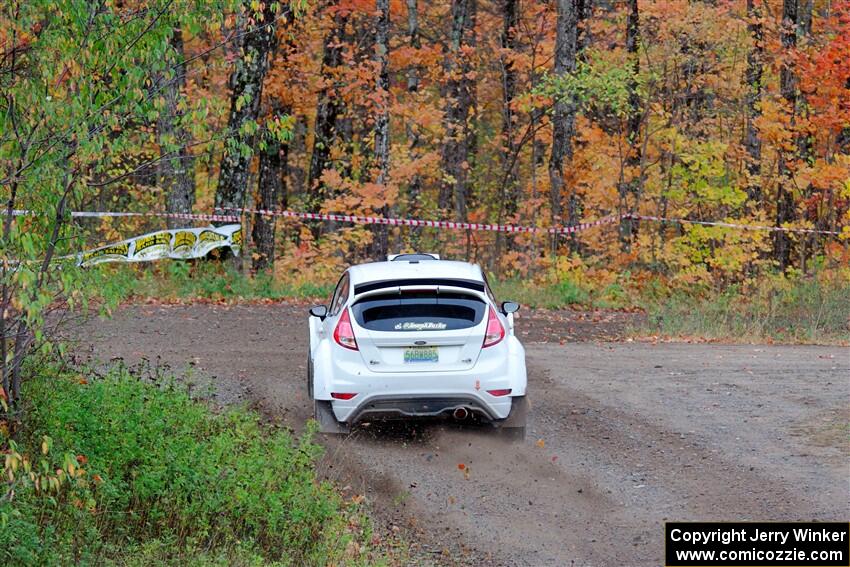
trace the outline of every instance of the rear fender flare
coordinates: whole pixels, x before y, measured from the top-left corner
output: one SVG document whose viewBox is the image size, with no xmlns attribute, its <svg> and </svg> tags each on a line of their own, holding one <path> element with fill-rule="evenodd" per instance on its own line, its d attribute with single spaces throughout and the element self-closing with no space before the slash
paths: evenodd
<svg viewBox="0 0 850 567">
<path fill-rule="evenodd" d="M 311 358 L 314 358 L 315 350 L 319 340 L 319 330 L 321 329 L 322 321 L 318 318 L 312 316 L 308 318 L 309 334 L 309 349 Z"/>
<path fill-rule="evenodd" d="M 325 339 L 318 342 L 311 354 L 313 362 L 313 397 L 317 400 L 330 400 L 332 373 L 331 350 L 329 341 Z"/>
<path fill-rule="evenodd" d="M 527 374 L 524 348 L 517 338 L 512 335 L 507 337 L 508 355 L 508 362 L 510 381 L 510 386 L 512 390 L 511 396 L 525 396 L 527 385 Z"/>
</svg>

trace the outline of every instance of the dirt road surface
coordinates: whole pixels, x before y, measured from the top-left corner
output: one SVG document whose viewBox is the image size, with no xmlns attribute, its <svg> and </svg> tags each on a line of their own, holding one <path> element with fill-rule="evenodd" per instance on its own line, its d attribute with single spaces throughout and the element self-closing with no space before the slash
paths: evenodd
<svg viewBox="0 0 850 567">
<path fill-rule="evenodd" d="M 526 343 L 532 408 L 527 441 L 512 445 L 481 429 L 452 426 L 364 429 L 343 440 L 330 440 L 322 470 L 350 495 L 364 494 L 382 530 L 399 530 L 417 544 L 417 560 L 450 565 L 658 565 L 662 561 L 664 520 L 846 520 L 850 515 L 850 441 L 850 349 L 839 347 L 764 346 L 590 342 L 614 338 L 626 321 L 620 316 L 569 314 L 560 318 L 535 314 L 516 321 Z M 76 353 L 103 361 L 120 358 L 130 365 L 145 360 L 150 372 L 173 372 L 216 383 L 221 403 L 245 402 L 297 429 L 302 428 L 311 408 L 306 395 L 306 308 L 286 305 L 236 306 L 193 305 L 123 307 L 112 320 L 92 320 L 71 332 L 80 341 Z"/>
</svg>

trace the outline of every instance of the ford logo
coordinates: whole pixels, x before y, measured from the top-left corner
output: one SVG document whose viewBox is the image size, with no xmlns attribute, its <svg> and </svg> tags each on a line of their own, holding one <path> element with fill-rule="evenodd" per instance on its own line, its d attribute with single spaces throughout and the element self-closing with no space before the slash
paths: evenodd
<svg viewBox="0 0 850 567">
<path fill-rule="evenodd" d="M 422 340 L 418 340 L 413 343 L 418 346 L 426 345 L 427 343 L 427 342 Z"/>
</svg>

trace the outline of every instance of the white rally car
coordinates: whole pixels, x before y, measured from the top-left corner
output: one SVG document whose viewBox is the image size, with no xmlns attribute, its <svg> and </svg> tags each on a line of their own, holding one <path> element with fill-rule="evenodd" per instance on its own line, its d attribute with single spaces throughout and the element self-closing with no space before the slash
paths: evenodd
<svg viewBox="0 0 850 567">
<path fill-rule="evenodd" d="M 314 401 L 315 417 L 324 433 L 345 433 L 357 422 L 403 418 L 446 417 L 462 420 L 473 419 L 491 423 L 512 438 L 524 438 L 527 407 L 526 390 L 527 381 L 524 348 L 514 334 L 513 313 L 519 309 L 518 303 L 504 302 L 499 308 L 479 266 L 470 263 L 441 260 L 433 254 L 402 254 L 389 257 L 388 261 L 352 266 L 342 275 L 329 304 L 310 308 L 309 329 L 308 392 Z"/>
</svg>

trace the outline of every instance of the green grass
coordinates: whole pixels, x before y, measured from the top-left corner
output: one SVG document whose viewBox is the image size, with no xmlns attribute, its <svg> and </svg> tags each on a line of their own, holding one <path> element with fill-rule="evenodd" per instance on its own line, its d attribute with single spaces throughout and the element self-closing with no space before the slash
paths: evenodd
<svg viewBox="0 0 850 567">
<path fill-rule="evenodd" d="M 333 290 L 333 284 L 319 283 L 293 284 L 279 281 L 266 273 L 251 277 L 238 273 L 228 264 L 209 261 L 164 261 L 153 264 L 131 265 L 104 265 L 93 268 L 100 271 L 97 278 L 103 285 L 101 295 L 122 300 L 157 298 L 163 300 L 201 299 L 208 300 L 270 300 L 328 298 Z"/>
<path fill-rule="evenodd" d="M 520 302 L 524 306 L 535 308 L 558 309 L 571 307 L 582 308 L 625 309 L 633 307 L 634 303 L 629 295 L 620 284 L 616 283 L 598 288 L 568 278 L 556 283 L 540 284 L 527 280 L 512 279 L 501 281 L 490 281 L 491 286 L 499 301 L 511 300 Z"/>
<path fill-rule="evenodd" d="M 850 343 L 850 283 L 838 275 L 823 279 L 766 274 L 746 284 L 737 284 L 718 289 L 705 285 L 674 284 L 657 277 L 644 279 L 640 285 L 630 284 L 628 275 L 624 274 L 620 281 L 596 288 L 589 284 L 567 279 L 554 284 L 539 284 L 526 280 L 511 280 L 491 283 L 499 300 L 514 300 L 533 308 L 559 309 L 569 307 L 585 309 L 640 309 L 648 313 L 645 322 L 632 331 L 636 334 L 752 342 L 815 343 Z"/>
<path fill-rule="evenodd" d="M 800 278 L 794 279 L 774 276 L 763 278 L 749 285 L 734 285 L 720 291 L 708 289 L 679 290 L 647 300 L 647 325 L 638 333 L 754 342 L 771 341 L 787 343 L 847 343 L 850 339 L 850 283 L 837 278 L 833 281 Z"/>
<path fill-rule="evenodd" d="M 0 498 L 0 565 L 116 564 L 125 565 L 283 565 L 369 564 L 382 561 L 380 552 L 369 545 L 371 533 L 362 513 L 343 501 L 331 485 L 317 481 L 313 465 L 322 448 L 312 442 L 310 430 L 297 440 L 287 431 L 260 425 L 257 415 L 238 408 L 218 415 L 176 385 L 144 383 L 118 367 L 103 378 L 84 377 L 42 367 L 26 384 L 24 420 L 18 435 L 18 451 L 29 456 L 35 474 L 49 477 L 58 469 L 75 470 L 60 486 L 39 490 L 20 466 L 15 482 L 4 483 Z M 11 501 L 1 496 L 13 485 L 16 491 Z"/>
<path fill-rule="evenodd" d="M 646 273 L 636 276 L 624 271 L 613 282 L 597 286 L 589 276 L 570 275 L 544 278 L 547 284 L 529 279 L 490 280 L 498 301 L 513 300 L 531 308 L 560 309 L 567 308 L 644 310 L 648 315 L 646 324 L 635 330 L 638 335 L 659 334 L 666 336 L 748 341 L 830 343 L 850 341 L 848 322 L 850 318 L 850 282 L 838 275 L 818 278 L 764 274 L 746 284 L 729 285 L 721 289 L 704 284 L 679 283 Z M 279 281 L 267 274 L 251 277 L 235 272 L 226 264 L 211 262 L 161 262 L 142 266 L 104 266 L 99 278 L 102 296 L 125 300 L 155 298 L 166 301 L 216 300 L 233 301 L 307 299 L 321 302 L 330 296 L 334 285 L 328 282 L 295 284 Z"/>
</svg>

